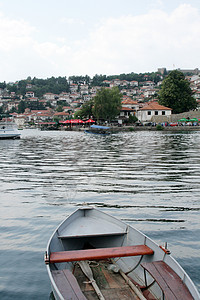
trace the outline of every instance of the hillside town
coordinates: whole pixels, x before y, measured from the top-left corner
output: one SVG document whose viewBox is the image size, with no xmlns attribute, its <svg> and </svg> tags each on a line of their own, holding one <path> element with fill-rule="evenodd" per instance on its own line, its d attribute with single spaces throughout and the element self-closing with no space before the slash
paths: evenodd
<svg viewBox="0 0 200 300">
<path fill-rule="evenodd" d="M 158 69 L 159 82 L 157 82 L 150 80 L 148 75 L 144 75 L 144 82 L 121 80 L 117 78 L 110 80 L 104 80 L 100 86 L 95 86 L 82 81 L 78 82 L 68 79 L 69 88 L 69 92 L 62 92 L 58 94 L 47 92 L 42 95 L 42 97 L 36 97 L 34 90 L 34 86 L 31 84 L 27 84 L 25 95 L 19 95 L 16 97 L 16 92 L 10 92 L 5 88 L 0 88 L 0 107 L 4 113 L 9 114 L 9 118 L 17 124 L 18 128 L 21 128 L 33 126 L 41 127 L 45 125 L 52 126 L 56 120 L 61 123 L 67 120 L 73 119 L 76 112 L 79 111 L 83 104 L 95 97 L 97 91 L 103 87 L 108 88 L 118 87 L 123 96 L 121 110 L 116 122 L 120 125 L 125 124 L 131 115 L 136 117 L 140 123 L 151 122 L 155 121 L 155 117 L 160 117 L 160 121 L 167 121 L 172 113 L 172 109 L 158 104 L 157 100 L 157 96 L 166 71 L 166 68 Z M 186 79 L 190 82 L 190 86 L 193 92 L 193 96 L 197 102 L 197 110 L 199 110 L 200 104 L 200 72 L 197 68 L 193 70 L 180 70 L 181 72 L 191 75 L 186 75 Z M 27 108 L 23 113 L 16 112 L 18 111 L 19 104 L 22 100 L 28 103 L 39 103 L 44 108 L 39 110 Z M 60 103 L 62 103 L 62 108 L 58 109 Z M 19 83 L 10 83 L 10 85 L 16 85 Z M 88 118 L 93 118 L 93 116 L 88 116 Z"/>
</svg>

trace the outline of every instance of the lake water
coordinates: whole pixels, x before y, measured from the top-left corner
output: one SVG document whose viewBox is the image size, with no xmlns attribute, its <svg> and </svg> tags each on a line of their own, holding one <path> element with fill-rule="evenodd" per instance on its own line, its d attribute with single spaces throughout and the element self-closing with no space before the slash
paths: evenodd
<svg viewBox="0 0 200 300">
<path fill-rule="evenodd" d="M 48 240 L 56 226 L 80 205 L 87 203 L 126 221 L 145 233 L 159 244 L 166 242 L 173 255 L 187 272 L 200 291 L 200 153 L 200 132 L 140 132 L 120 133 L 109 136 L 101 136 L 86 134 L 79 132 L 49 132 L 34 130 L 23 130 L 21 140 L 0 140 L 0 259 L 1 263 L 0 274 L 0 299 L 6 300 L 15 299 L 49 299 L 51 288 L 43 258 Z"/>
</svg>

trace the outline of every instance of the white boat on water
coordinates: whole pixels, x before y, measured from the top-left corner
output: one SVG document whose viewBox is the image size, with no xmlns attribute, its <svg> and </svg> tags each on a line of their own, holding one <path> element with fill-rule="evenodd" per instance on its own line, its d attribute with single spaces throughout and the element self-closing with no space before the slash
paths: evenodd
<svg viewBox="0 0 200 300">
<path fill-rule="evenodd" d="M 99 210 L 92 208 L 80 208 L 65 219 L 63 223 L 55 230 L 48 243 L 45 258 L 47 269 L 55 299 L 75 300 L 98 299 L 102 300 L 107 299 L 132 299 L 187 300 L 199 300 L 200 296 L 194 284 L 187 274 L 174 258 L 170 254 L 168 250 L 159 246 L 146 235 L 127 224 Z"/>
<path fill-rule="evenodd" d="M 0 139 L 19 139 L 20 137 L 20 133 L 18 131 L 17 127 L 15 123 L 4 122 L 0 122 Z"/>
</svg>

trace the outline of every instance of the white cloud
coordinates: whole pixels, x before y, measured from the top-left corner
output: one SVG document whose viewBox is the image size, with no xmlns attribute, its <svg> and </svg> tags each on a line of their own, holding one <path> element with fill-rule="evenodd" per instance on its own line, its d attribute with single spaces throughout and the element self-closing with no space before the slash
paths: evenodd
<svg viewBox="0 0 200 300">
<path fill-rule="evenodd" d="M 150 7 L 153 9 L 163 9 L 164 8 L 164 4 L 163 0 L 154 0 L 151 4 L 150 2 Z"/>
<path fill-rule="evenodd" d="M 0 14 L 0 39 L 1 41 L 0 46 L 0 50 L 4 50 L 7 51 L 13 50 L 13 48 L 25 46 L 27 44 L 31 42 L 31 35 L 35 30 L 35 28 L 31 26 L 26 22 L 22 20 L 15 20 L 7 18 L 2 14 Z"/>
<path fill-rule="evenodd" d="M 43 43 L 36 43 L 34 46 L 34 48 L 37 52 L 39 56 L 48 59 L 50 59 L 54 57 L 56 58 L 57 55 L 67 55 L 69 50 L 70 50 L 70 47 L 64 46 L 61 47 L 53 43 L 47 42 Z"/>
<path fill-rule="evenodd" d="M 62 18 L 60 22 L 64 24 L 73 25 L 83 25 L 86 23 L 82 20 L 77 18 L 68 18 L 64 17 L 66 18 Z"/>
<path fill-rule="evenodd" d="M 190 5 L 183 4 L 178 7 L 170 13 L 167 13 L 163 10 L 152 10 L 146 14 L 134 16 L 132 14 L 115 18 L 111 17 L 94 26 L 89 35 L 85 35 L 81 39 L 72 32 L 73 38 L 70 43 L 67 35 L 60 35 L 52 41 L 48 40 L 48 36 L 44 36 L 42 42 L 36 39 L 36 29 L 28 23 L 23 20 L 15 20 L 7 18 L 3 15 L 0 15 L 0 56 L 1 76 L 0 81 L 6 80 L 7 81 L 25 78 L 28 76 L 44 77 L 56 76 L 83 75 L 87 74 L 91 76 L 95 74 L 115 74 L 133 72 L 141 72 L 156 71 L 158 67 L 162 67 L 173 68 L 174 63 L 176 67 L 185 68 L 193 68 L 198 67 L 199 60 L 198 55 L 200 48 L 200 18 L 199 11 Z"/>
<path fill-rule="evenodd" d="M 200 43 L 199 39 L 200 33 L 200 18 L 198 10 L 188 5 L 181 5 L 170 14 L 168 14 L 161 10 L 152 10 L 147 14 L 136 16 L 129 15 L 118 18 L 111 18 L 105 21 L 96 31 L 91 34 L 90 42 L 85 49 L 82 49 L 76 53 L 78 60 L 79 69 L 86 74 L 88 69 L 94 73 L 110 74 L 124 72 L 156 71 L 157 67 L 164 66 L 171 68 L 174 63 L 178 67 L 192 68 L 197 67 L 199 62 L 198 55 L 200 48 Z"/>
</svg>

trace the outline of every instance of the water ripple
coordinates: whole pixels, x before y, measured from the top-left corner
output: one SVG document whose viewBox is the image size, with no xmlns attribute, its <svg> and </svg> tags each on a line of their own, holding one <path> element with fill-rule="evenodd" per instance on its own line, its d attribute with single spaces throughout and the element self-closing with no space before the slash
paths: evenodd
<svg viewBox="0 0 200 300">
<path fill-rule="evenodd" d="M 30 130 L 22 130 L 22 139 L 14 141 L 0 141 L 0 193 L 1 241 L 0 256 L 6 268 L 1 270 L 3 279 L 0 288 L 1 299 L 14 299 L 20 295 L 20 299 L 46 299 L 50 293 L 50 287 L 42 257 L 48 240 L 55 227 L 68 215 L 78 207 L 84 205 L 97 207 L 118 217 L 146 233 L 159 243 L 167 241 L 173 254 L 182 264 L 194 281 L 200 289 L 200 263 L 198 259 L 200 244 L 200 220 L 199 216 L 200 206 L 200 159 L 199 155 L 200 133 L 196 132 L 175 133 L 165 132 L 140 132 L 120 133 L 106 137 L 89 135 L 78 132 L 46 132 Z M 35 271 L 33 280 L 33 266 Z"/>
</svg>

